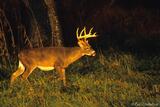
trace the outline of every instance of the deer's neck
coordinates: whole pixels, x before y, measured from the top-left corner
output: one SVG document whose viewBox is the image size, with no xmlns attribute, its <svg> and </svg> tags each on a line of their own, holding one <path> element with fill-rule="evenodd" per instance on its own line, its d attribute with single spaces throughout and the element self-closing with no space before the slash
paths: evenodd
<svg viewBox="0 0 160 107">
<path fill-rule="evenodd" d="M 66 61 L 67 65 L 68 65 L 74 62 L 83 56 L 84 56 L 83 51 L 81 48 L 77 47 L 76 49 L 69 54 L 68 53 Z"/>
</svg>

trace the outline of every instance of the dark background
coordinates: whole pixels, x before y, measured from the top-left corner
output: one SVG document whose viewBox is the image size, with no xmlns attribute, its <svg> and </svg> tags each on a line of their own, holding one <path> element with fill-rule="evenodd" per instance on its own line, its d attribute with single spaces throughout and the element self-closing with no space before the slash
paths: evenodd
<svg viewBox="0 0 160 107">
<path fill-rule="evenodd" d="M 77 1 L 75 2 L 72 0 L 68 0 L 64 2 L 61 1 L 59 11 L 60 20 L 63 29 L 64 39 L 65 43 L 68 45 L 72 44 L 73 40 L 66 38 L 70 35 L 74 35 L 75 29 L 76 27 L 81 26 L 86 26 L 90 27 L 94 26 L 96 32 L 97 31 L 99 35 L 97 39 L 96 44 L 100 47 L 104 49 L 115 48 L 113 49 L 128 50 L 134 52 L 158 52 L 160 49 L 160 38 L 159 34 L 160 28 L 159 30 L 160 22 L 160 13 L 159 8 L 160 10 L 160 4 L 158 0 L 111 0 L 100 0 L 96 1 L 88 0 Z"/>
<path fill-rule="evenodd" d="M 94 31 L 98 33 L 98 37 L 90 40 L 92 46 L 97 49 L 101 49 L 109 51 L 118 50 L 133 52 L 140 53 L 159 53 L 160 51 L 160 5 L 159 0 L 78 0 L 80 1 L 74 0 L 56 0 L 56 8 L 63 35 L 62 35 L 64 46 L 75 46 L 77 42 L 75 34 L 77 27 L 83 28 L 85 25 L 88 29 L 94 26 Z M 16 26 L 18 26 L 20 22 L 25 27 L 27 35 L 31 36 L 31 33 L 33 30 L 31 26 L 32 22 L 31 10 L 27 8 L 21 0 L 1 0 L 0 6 L 4 11 L 13 31 L 15 40 L 16 46 L 20 48 L 20 49 L 27 48 L 26 44 L 22 41 L 20 36 L 18 36 L 18 30 Z M 45 4 L 43 0 L 29 0 L 29 5 L 40 27 L 40 32 L 43 36 L 44 40 L 43 41 L 44 46 L 50 46 L 50 38 L 51 32 L 50 34 L 51 29 L 48 20 L 47 9 Z M 7 40 L 9 45 L 10 39 Z"/>
</svg>

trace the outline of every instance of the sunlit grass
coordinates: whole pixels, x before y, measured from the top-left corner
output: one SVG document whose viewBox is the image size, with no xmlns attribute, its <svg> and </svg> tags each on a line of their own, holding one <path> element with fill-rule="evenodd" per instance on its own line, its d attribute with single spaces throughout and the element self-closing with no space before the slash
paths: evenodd
<svg viewBox="0 0 160 107">
<path fill-rule="evenodd" d="M 8 88 L 7 86 L 8 80 L 4 80 L 0 82 L 0 105 L 3 105 L 3 107 L 64 107 L 109 107 L 111 106 L 116 107 L 120 107 L 131 106 L 135 103 L 141 103 L 139 104 L 148 103 L 160 104 L 160 93 L 157 88 L 158 88 L 160 81 L 160 77 L 157 75 L 148 75 L 148 72 L 145 71 L 153 71 L 158 70 L 160 62 L 160 57 L 156 56 L 156 57 L 149 58 L 145 60 L 144 58 L 140 59 L 133 55 L 124 53 L 114 54 L 108 54 L 106 55 L 101 53 L 94 58 L 85 57 L 71 65 L 66 71 L 67 83 L 70 88 L 65 91 L 62 90 L 61 83 L 57 78 L 57 72 L 44 72 L 37 69 L 31 75 L 27 81 L 21 81 L 19 78 L 16 82 L 13 87 Z"/>
</svg>

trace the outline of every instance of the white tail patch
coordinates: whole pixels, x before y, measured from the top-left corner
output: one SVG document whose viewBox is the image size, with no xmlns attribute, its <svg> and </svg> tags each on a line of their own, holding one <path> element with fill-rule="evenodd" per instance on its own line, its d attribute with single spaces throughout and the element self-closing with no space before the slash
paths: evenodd
<svg viewBox="0 0 160 107">
<path fill-rule="evenodd" d="M 19 59 L 19 63 L 18 68 L 23 69 L 21 70 L 25 70 L 25 68 L 21 61 Z"/>
</svg>

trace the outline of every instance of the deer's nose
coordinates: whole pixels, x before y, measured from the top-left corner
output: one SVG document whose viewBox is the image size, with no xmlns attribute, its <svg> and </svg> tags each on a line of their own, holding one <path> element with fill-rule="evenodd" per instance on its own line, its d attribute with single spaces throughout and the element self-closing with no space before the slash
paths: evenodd
<svg viewBox="0 0 160 107">
<path fill-rule="evenodd" d="M 96 54 L 96 52 L 94 50 L 92 53 L 92 56 L 95 56 Z"/>
</svg>

